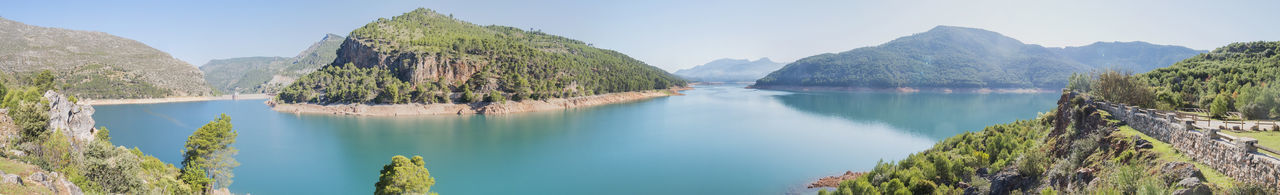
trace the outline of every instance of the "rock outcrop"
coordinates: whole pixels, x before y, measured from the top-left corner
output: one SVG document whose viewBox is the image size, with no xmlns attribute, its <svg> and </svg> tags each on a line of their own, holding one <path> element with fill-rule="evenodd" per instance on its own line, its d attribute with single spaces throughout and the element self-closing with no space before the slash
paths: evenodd
<svg viewBox="0 0 1280 195">
<path fill-rule="evenodd" d="M 93 141 L 96 131 L 94 127 L 95 123 L 92 117 L 95 109 L 89 105 L 72 102 L 66 97 L 53 91 L 49 91 L 44 94 L 49 103 L 49 124 L 48 128 L 63 133 L 71 139 L 83 142 Z"/>
<path fill-rule="evenodd" d="M 400 80 L 416 83 L 438 80 L 442 83 L 448 83 L 465 82 L 489 63 L 484 61 L 470 60 L 463 58 L 455 58 L 437 53 L 426 53 L 406 51 L 381 51 L 371 43 L 378 41 L 352 36 L 346 39 L 337 51 L 337 58 L 333 61 L 333 65 L 340 65 L 348 63 L 352 63 L 358 67 L 367 68 L 375 67 L 391 70 Z"/>
</svg>

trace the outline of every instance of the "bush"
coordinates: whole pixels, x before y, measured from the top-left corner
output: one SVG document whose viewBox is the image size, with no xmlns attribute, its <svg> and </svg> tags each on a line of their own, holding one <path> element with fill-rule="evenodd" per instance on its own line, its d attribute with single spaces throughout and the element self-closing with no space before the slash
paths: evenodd
<svg viewBox="0 0 1280 195">
<path fill-rule="evenodd" d="M 495 90 L 496 91 L 490 91 L 488 95 L 487 96 L 487 101 L 491 102 L 500 103 L 505 102 L 506 98 L 500 92 Z"/>
<path fill-rule="evenodd" d="M 1091 93 L 1101 97 L 1105 100 L 1117 103 L 1121 103 L 1148 108 L 1153 108 L 1155 97 L 1154 93 L 1147 83 L 1137 79 L 1137 77 L 1133 77 L 1130 73 L 1109 70 L 1098 74 L 1098 80 L 1093 84 Z"/>
<path fill-rule="evenodd" d="M 85 153 L 85 163 L 86 177 L 98 185 L 103 192 L 111 193 L 136 194 L 144 192 L 144 182 L 139 178 L 139 174 L 142 170 L 139 158 L 128 150 L 122 147 L 112 147 L 109 142 L 98 141 L 90 145 Z"/>
</svg>

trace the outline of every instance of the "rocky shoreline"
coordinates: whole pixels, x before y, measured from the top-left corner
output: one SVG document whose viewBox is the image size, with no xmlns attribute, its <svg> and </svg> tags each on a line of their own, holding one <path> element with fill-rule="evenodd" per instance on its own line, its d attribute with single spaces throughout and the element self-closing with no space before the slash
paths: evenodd
<svg viewBox="0 0 1280 195">
<path fill-rule="evenodd" d="M 323 114 L 369 116 L 400 116 L 452 114 L 456 115 L 473 114 L 502 114 L 528 112 L 558 110 L 634 101 L 652 98 L 676 95 L 684 95 L 678 92 L 692 88 L 687 88 L 634 92 L 623 92 L 589 96 L 543 100 L 511 101 L 496 103 L 485 102 L 465 104 L 402 104 L 388 105 L 346 104 L 322 105 L 305 103 L 299 104 L 290 104 L 278 103 L 270 100 L 266 102 L 274 111 L 299 114 Z"/>
<path fill-rule="evenodd" d="M 885 92 L 908 93 L 928 92 L 931 93 L 1060 93 L 1062 89 L 1026 88 L 945 88 L 913 87 L 883 88 L 859 87 L 842 87 L 820 86 L 763 86 L 751 85 L 746 88 L 771 90 L 792 91 L 841 91 L 864 92 Z"/>
<path fill-rule="evenodd" d="M 829 176 L 821 178 L 814 182 L 809 184 L 807 188 L 821 188 L 825 187 L 834 188 L 838 187 L 838 186 L 841 181 L 848 180 L 856 179 L 857 177 L 862 176 L 866 172 L 860 172 L 846 171 L 843 175 L 833 176 Z"/>
</svg>

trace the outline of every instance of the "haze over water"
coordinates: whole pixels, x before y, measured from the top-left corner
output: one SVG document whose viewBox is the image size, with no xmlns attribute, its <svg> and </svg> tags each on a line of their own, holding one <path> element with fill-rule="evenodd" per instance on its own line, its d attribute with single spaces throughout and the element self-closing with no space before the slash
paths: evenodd
<svg viewBox="0 0 1280 195">
<path fill-rule="evenodd" d="M 1024 120 L 1052 108 L 1059 94 L 986 94 L 791 92 L 744 89 L 742 85 L 698 86 L 682 95 L 628 103 L 560 111 L 499 115 L 390 117 L 365 117 L 291 114 L 272 111 L 260 100 L 97 106 L 94 117 L 100 126 L 109 127 L 113 143 L 129 147 L 136 147 L 167 162 L 180 163 L 183 141 L 195 130 L 221 113 L 229 114 L 239 135 L 235 145 L 240 151 L 232 191 L 239 193 L 270 194 L 366 194 L 372 192 L 380 169 L 394 155 L 423 155 L 436 182 L 431 191 L 447 194 L 775 194 L 802 191 L 805 184 L 819 177 L 869 169 L 880 159 L 894 160 L 928 148 L 938 140 L 993 124 Z"/>
</svg>

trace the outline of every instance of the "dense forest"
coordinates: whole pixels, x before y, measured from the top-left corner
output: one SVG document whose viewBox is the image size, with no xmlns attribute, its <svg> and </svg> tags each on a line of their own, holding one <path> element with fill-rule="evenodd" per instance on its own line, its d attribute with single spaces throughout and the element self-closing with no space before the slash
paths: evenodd
<svg viewBox="0 0 1280 195">
<path fill-rule="evenodd" d="M 1085 72 L 1096 69 L 1121 68 L 1142 70 L 1168 65 L 1171 59 L 1182 59 L 1201 52 L 1183 47 L 1158 45 L 1141 42 L 1117 43 L 1095 43 L 1084 47 L 1050 48 L 1024 43 L 998 33 L 980 29 L 948 26 L 939 26 L 925 32 L 899 38 L 879 46 L 859 48 L 845 52 L 822 54 L 800 59 L 756 81 L 757 87 L 788 86 L 856 87 L 881 88 L 908 87 L 948 88 L 1062 88 L 1072 73 Z"/>
<path fill-rule="evenodd" d="M 1247 118 L 1269 118 L 1280 115 L 1280 86 L 1276 82 L 1280 75 L 1280 42 L 1249 42 L 1247 43 L 1234 43 L 1184 60 L 1166 68 L 1160 68 L 1137 76 L 1151 84 L 1161 100 L 1177 107 L 1188 107 L 1211 108 L 1217 104 L 1221 111 L 1239 111 Z"/>
<path fill-rule="evenodd" d="M 614 51 L 596 48 L 586 43 L 533 30 L 528 31 L 506 26 L 480 26 L 426 9 L 420 9 L 389 19 L 383 18 L 354 30 L 343 45 L 334 63 L 318 71 L 303 77 L 280 92 L 277 98 L 283 102 L 334 103 L 392 103 L 471 102 L 491 100 L 514 100 L 559 98 L 631 91 L 662 89 L 687 85 L 685 81 L 657 68 Z M 395 56 L 370 60 L 359 59 L 359 49 L 372 50 L 378 56 Z M 403 56 L 416 56 L 405 60 Z"/>
</svg>

